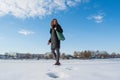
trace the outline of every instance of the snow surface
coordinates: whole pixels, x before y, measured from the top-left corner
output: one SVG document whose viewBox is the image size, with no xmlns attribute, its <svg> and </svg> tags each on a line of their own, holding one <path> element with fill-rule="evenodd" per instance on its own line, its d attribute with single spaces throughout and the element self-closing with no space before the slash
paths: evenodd
<svg viewBox="0 0 120 80">
<path fill-rule="evenodd" d="M 61 60 L 62 65 L 60 66 L 58 66 L 52 65 L 56 62 L 53 60 L 0 60 L 0 80 L 120 80 L 120 59 L 103 59 L 99 60 Z"/>
</svg>

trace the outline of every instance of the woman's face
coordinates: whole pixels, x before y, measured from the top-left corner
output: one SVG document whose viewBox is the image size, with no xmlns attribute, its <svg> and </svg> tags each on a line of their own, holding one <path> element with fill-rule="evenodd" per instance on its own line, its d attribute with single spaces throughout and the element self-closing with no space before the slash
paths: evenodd
<svg viewBox="0 0 120 80">
<path fill-rule="evenodd" d="M 55 25 L 59 24 L 56 22 L 58 21 L 54 19 L 54 20 L 51 21 L 51 27 L 54 28 L 55 26 Z"/>
<path fill-rule="evenodd" d="M 53 24 L 56 25 L 57 23 L 57 21 L 55 20 L 53 20 Z"/>
</svg>

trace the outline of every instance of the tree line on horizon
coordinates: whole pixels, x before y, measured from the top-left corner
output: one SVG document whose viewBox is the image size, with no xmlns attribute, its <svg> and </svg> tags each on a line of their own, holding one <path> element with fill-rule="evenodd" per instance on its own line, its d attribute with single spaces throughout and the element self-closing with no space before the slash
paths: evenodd
<svg viewBox="0 0 120 80">
<path fill-rule="evenodd" d="M 116 58 L 120 58 L 120 54 L 118 53 L 112 52 L 114 53 L 109 54 L 108 52 L 104 51 L 97 51 L 99 50 L 95 51 L 86 50 L 84 51 L 74 51 L 73 54 L 69 54 L 61 53 L 61 54 L 60 58 L 63 59 L 101 59 Z M 54 59 L 54 55 L 52 53 L 48 52 L 44 53 L 46 54 L 38 54 L 24 53 L 11 53 L 13 54 L 9 53 L 6 53 L 2 55 L 1 53 L 0 58 L 1 59 L 38 59 L 36 60 L 43 59 Z"/>
</svg>

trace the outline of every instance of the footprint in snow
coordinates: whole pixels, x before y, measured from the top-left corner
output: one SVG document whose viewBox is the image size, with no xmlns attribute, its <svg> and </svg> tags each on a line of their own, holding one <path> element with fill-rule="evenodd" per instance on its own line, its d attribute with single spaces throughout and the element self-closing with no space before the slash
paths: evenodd
<svg viewBox="0 0 120 80">
<path fill-rule="evenodd" d="M 54 73 L 50 72 L 52 73 L 47 73 L 48 76 L 52 78 L 59 78 L 59 76 Z"/>
<path fill-rule="evenodd" d="M 64 68 L 67 70 L 73 70 L 70 68 Z"/>
<path fill-rule="evenodd" d="M 71 70 L 79 70 L 79 68 L 75 67 L 66 67 L 65 69 L 70 71 Z"/>
<path fill-rule="evenodd" d="M 48 75 L 48 76 L 52 78 L 65 78 L 69 76 L 63 72 L 50 72 L 46 74 Z"/>
</svg>

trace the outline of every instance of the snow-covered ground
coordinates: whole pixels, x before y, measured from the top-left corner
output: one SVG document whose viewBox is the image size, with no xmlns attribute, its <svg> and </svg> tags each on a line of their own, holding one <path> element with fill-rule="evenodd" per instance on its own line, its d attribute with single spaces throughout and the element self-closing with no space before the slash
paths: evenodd
<svg viewBox="0 0 120 80">
<path fill-rule="evenodd" d="M 0 80 L 120 80 L 120 59 L 103 59 L 99 60 L 61 60 L 62 65 L 61 66 L 57 66 L 53 65 L 55 61 L 53 60 L 0 60 Z"/>
</svg>

